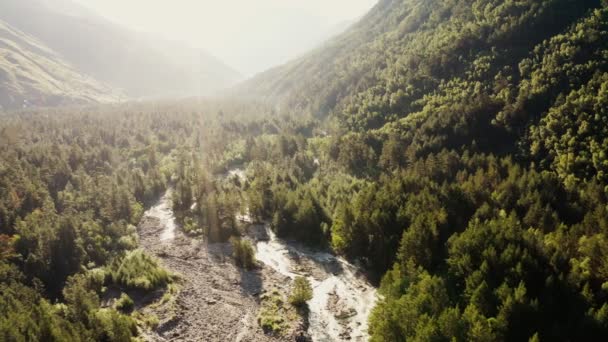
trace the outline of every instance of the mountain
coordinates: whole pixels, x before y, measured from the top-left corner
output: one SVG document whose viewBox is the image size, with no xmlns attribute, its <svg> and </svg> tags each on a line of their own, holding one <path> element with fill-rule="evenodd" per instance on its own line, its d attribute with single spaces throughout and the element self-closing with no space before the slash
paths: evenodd
<svg viewBox="0 0 608 342">
<path fill-rule="evenodd" d="M 345 114 L 345 119 L 354 120 L 358 118 L 367 121 L 363 126 L 379 128 L 388 117 L 402 117 L 421 108 L 417 101 L 438 90 L 442 84 L 454 79 L 466 77 L 474 64 L 489 59 L 493 66 L 508 66 L 516 70 L 520 62 L 540 43 L 565 30 L 591 9 L 599 6 L 600 0 L 523 2 L 519 3 L 499 1 L 452 1 L 448 2 L 408 0 L 382 0 L 366 16 L 344 33 L 304 56 L 291 62 L 258 75 L 237 88 L 239 95 L 262 98 L 283 104 L 285 108 L 299 107 L 321 117 L 331 112 Z"/>
<path fill-rule="evenodd" d="M 170 97 L 205 95 L 229 85 L 240 77 L 238 73 L 203 51 L 191 49 L 182 44 L 155 38 L 123 28 L 67 0 L 58 1 L 42 0 L 5 0 L 0 3 L 0 18 L 12 26 L 36 38 L 59 55 L 64 60 L 72 65 L 75 69 L 124 92 L 130 97 L 139 98 Z"/>
<path fill-rule="evenodd" d="M 268 169 L 259 171 L 260 199 L 276 198 L 266 209 L 280 233 L 328 240 L 335 252 L 366 263 L 382 275 L 379 292 L 383 295 L 370 319 L 371 341 L 541 341 L 605 340 L 608 335 L 608 136 L 608 2 L 596 0 L 384 0 L 346 32 L 297 60 L 254 77 L 234 90 L 237 95 L 260 98 L 274 105 L 278 112 L 295 112 L 303 124 L 282 130 L 273 144 L 260 139 L 248 143 L 253 159 L 268 161 Z M 301 144 L 310 122 L 322 122 L 318 135 Z M 307 175 L 306 155 L 314 155 L 320 167 Z M 331 216 L 331 225 L 314 209 L 320 207 Z"/>
<path fill-rule="evenodd" d="M 46 106 L 53 105 L 72 104 L 96 102 L 109 102 L 116 101 L 120 98 L 120 94 L 111 90 L 111 88 L 79 72 L 63 60 L 52 50 L 36 39 L 14 28 L 0 20 L 0 107 L 5 108 L 18 108 L 29 104 Z"/>
<path fill-rule="evenodd" d="M 306 339 L 301 328 L 320 340 L 423 341 L 608 341 L 608 2 L 604 0 L 383 0 L 367 15 L 341 35 L 299 59 L 255 77 L 232 91 L 239 96 L 226 102 L 186 101 L 60 110 L 1 115 L 0 130 L 0 334 L 7 340 L 76 341 L 129 341 L 139 332 L 142 338 L 173 336 L 191 340 L 226 340 L 238 335 L 253 341 Z M 146 219 L 134 230 L 147 204 L 154 203 L 170 187 L 171 194 L 162 200 L 173 214 L 180 238 L 144 252 L 137 247 L 156 247 L 164 228 Z M 284 246 L 272 253 L 282 265 L 275 276 L 264 262 L 247 271 L 255 248 L 247 241 L 265 240 L 241 221 L 264 222 L 269 237 Z M 318 283 L 309 307 L 298 311 L 290 302 L 290 280 L 280 275 L 304 272 Z M 163 268 L 157 257 L 176 270 L 197 268 L 194 259 L 181 263 L 163 250 L 201 256 L 200 267 L 218 272 L 194 272 L 174 287 L 177 277 Z M 205 257 L 207 243 L 182 251 L 185 239 L 211 242 L 232 240 L 234 265 L 230 265 L 230 250 Z M 43 46 L 9 30 L 7 34 L 30 54 L 60 58 Z M 205 287 L 215 286 L 214 278 L 233 285 L 206 307 Z M 144 305 L 139 301 L 164 291 L 169 299 Z M 362 278 L 378 281 L 378 298 Z M 272 293 L 252 299 L 251 291 Z M 263 98 L 258 102 L 240 101 L 249 96 Z M 345 258 L 337 263 L 327 251 Z"/>
<path fill-rule="evenodd" d="M 606 144 L 599 129 L 577 131 L 577 125 L 603 127 L 605 119 L 600 116 L 587 119 L 568 117 L 566 111 L 576 109 L 563 105 L 568 96 L 576 96 L 576 91 L 602 92 L 603 73 L 608 72 L 608 36 L 606 32 L 606 2 L 598 0 L 553 0 L 535 1 L 463 0 L 455 1 L 385 0 L 379 2 L 366 16 L 344 33 L 306 56 L 262 74 L 242 84 L 235 90 L 238 95 L 262 98 L 287 109 L 307 112 L 319 118 L 332 117 L 344 131 L 372 132 L 380 138 L 399 133 L 410 157 L 419 156 L 449 148 L 463 148 L 473 143 L 482 151 L 520 153 L 558 171 L 562 179 L 606 178 L 605 157 L 599 150 Z M 574 150 L 581 154 L 574 163 L 569 160 Z M 578 144 L 568 144 L 566 137 L 585 141 Z M 576 111 L 585 112 L 583 106 Z M 561 122 L 559 129 L 554 122 Z"/>
</svg>

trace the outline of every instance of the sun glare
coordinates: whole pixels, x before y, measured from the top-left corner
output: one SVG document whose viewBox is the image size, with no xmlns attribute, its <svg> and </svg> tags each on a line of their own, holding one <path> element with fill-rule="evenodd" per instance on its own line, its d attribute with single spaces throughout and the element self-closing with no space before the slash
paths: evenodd
<svg viewBox="0 0 608 342">
<path fill-rule="evenodd" d="M 339 32 L 360 17 L 375 4 L 378 0 L 234 0 L 224 1 L 202 0 L 76 0 L 81 4 L 96 11 L 105 17 L 122 25 L 142 31 L 162 35 L 169 39 L 183 41 L 194 47 L 203 49 L 214 55 L 245 75 L 250 75 L 287 61 L 312 48 L 329 36 Z"/>
</svg>

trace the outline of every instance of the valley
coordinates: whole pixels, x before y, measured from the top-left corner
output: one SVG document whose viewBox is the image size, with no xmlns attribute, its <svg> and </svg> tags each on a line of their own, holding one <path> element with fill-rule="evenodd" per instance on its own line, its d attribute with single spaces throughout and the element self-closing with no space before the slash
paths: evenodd
<svg viewBox="0 0 608 342">
<path fill-rule="evenodd" d="M 256 252 L 259 268 L 249 271 L 236 268 L 233 264 L 230 244 L 211 243 L 184 235 L 177 226 L 171 208 L 172 191 L 168 190 L 155 206 L 146 212 L 138 228 L 140 244 L 149 254 L 157 256 L 168 269 L 181 275 L 180 289 L 176 295 L 175 302 L 144 310 L 158 316 L 160 324 L 146 337 L 152 341 L 188 341 L 194 339 L 248 341 L 292 341 L 298 337 L 309 338 L 314 342 L 335 341 L 367 341 L 367 321 L 376 300 L 376 292 L 357 268 L 343 259 L 321 251 L 314 251 L 296 243 L 290 243 L 278 239 L 268 224 L 253 224 L 248 216 L 242 216 L 242 224 L 247 225 L 248 238 L 255 242 Z M 307 314 L 287 323 L 287 330 L 276 336 L 266 336 L 257 321 L 260 310 L 260 297 L 275 290 L 284 297 L 289 293 L 292 279 L 301 274 L 309 278 L 313 287 L 313 299 L 309 302 Z M 243 170 L 230 170 L 229 175 L 243 175 Z"/>
<path fill-rule="evenodd" d="M 203 80 L 216 90 L 235 74 L 212 58 L 203 58 L 217 74 L 170 57 L 175 53 L 188 60 L 197 51 L 183 51 L 180 44 L 151 43 L 85 11 L 61 11 L 54 0 L 0 1 L 0 171 L 0 340 L 10 342 L 256 341 L 373 342 L 432 341 L 605 341 L 608 337 L 608 2 L 604 0 L 381 0 L 346 30 L 298 58 L 258 74 L 212 97 L 185 97 L 204 88 Z M 252 14 L 235 5 L 214 25 L 226 29 L 241 29 L 230 20 Z M 192 10 L 194 22 L 213 5 L 197 1 L 182 9 L 163 2 L 166 12 Z M 340 18 L 343 5 L 333 2 L 297 2 Z M 278 8 L 255 15 L 253 19 L 272 18 Z M 280 26 L 267 31 L 273 38 Z"/>
</svg>

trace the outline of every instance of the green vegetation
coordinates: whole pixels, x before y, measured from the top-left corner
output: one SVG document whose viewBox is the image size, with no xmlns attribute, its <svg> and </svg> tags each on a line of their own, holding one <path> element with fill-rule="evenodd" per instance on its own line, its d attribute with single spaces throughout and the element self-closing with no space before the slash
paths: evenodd
<svg viewBox="0 0 608 342">
<path fill-rule="evenodd" d="M 250 241 L 238 238 L 232 238 L 231 241 L 233 257 L 237 266 L 251 270 L 256 267 L 255 252 L 253 247 Z"/>
<path fill-rule="evenodd" d="M 274 289 L 261 295 L 261 307 L 258 316 L 258 323 L 266 333 L 280 335 L 286 332 L 290 328 L 290 324 L 298 319 L 298 315 L 303 315 L 305 311 L 302 310 L 306 302 L 312 298 L 312 290 L 309 281 L 305 278 L 301 277 L 297 277 L 294 282 L 291 292 L 287 297 L 287 302 L 284 295 L 279 290 Z"/>
<path fill-rule="evenodd" d="M 203 124 L 192 121 L 191 110 L 157 106 L 122 107 L 119 111 L 111 107 L 56 110 L 51 109 L 34 113 L 20 112 L 0 115 L 0 273 L 0 339 L 10 341 L 31 340 L 54 341 L 103 340 L 129 340 L 136 332 L 132 318 L 111 308 L 100 308 L 99 298 L 105 286 L 116 285 L 131 289 L 152 290 L 166 285 L 174 278 L 152 258 L 137 250 L 137 233 L 134 226 L 140 221 L 145 206 L 155 202 L 166 188 L 174 172 L 178 146 L 187 147 L 200 139 L 200 135 L 214 137 L 200 129 Z M 120 305 L 121 310 L 128 311 L 130 305 L 125 298 Z M 217 148 L 208 143 L 207 150 L 212 153 Z M 212 119 L 204 129 L 216 127 Z M 140 113 L 136 115 L 125 115 L 123 110 Z"/>
<path fill-rule="evenodd" d="M 122 293 L 120 297 L 115 304 L 115 308 L 125 313 L 128 313 L 132 311 L 134 307 L 134 303 L 132 299 L 126 294 Z"/>
<path fill-rule="evenodd" d="M 0 122 L 0 282 L 0 333 L 12 340 L 29 336 L 49 340 L 129 336 L 133 319 L 115 310 L 99 308 L 99 289 L 106 279 L 98 270 L 110 270 L 110 279 L 124 286 L 148 289 L 166 284 L 170 278 L 153 260 L 137 251 L 134 228 L 146 206 L 171 184 L 175 214 L 186 231 L 216 243 L 242 234 L 235 215 L 247 207 L 254 221 L 268 220 L 278 236 L 328 248 L 365 266 L 380 283 L 380 300 L 370 320 L 371 341 L 437 340 L 442 341 L 602 340 L 608 335 L 608 161 L 607 156 L 608 6 L 601 0 L 383 0 L 354 28 L 309 55 L 253 79 L 243 89 L 263 95 L 271 104 L 228 102 L 123 107 L 117 114 L 111 109 L 84 109 L 78 113 L 10 114 Z M 267 332 L 282 332 L 295 309 L 277 291 L 264 295 L 258 321 Z M 234 240 L 235 261 L 243 267 L 253 267 L 253 249 L 245 240 Z M 248 179 L 216 176 L 243 162 Z M 309 290 L 302 283 L 295 303 L 305 303 Z"/>
<path fill-rule="evenodd" d="M 313 296 L 312 288 L 309 280 L 303 277 L 299 276 L 294 279 L 293 286 L 289 299 L 290 304 L 299 307 L 305 305 L 307 301 L 311 300 Z"/>
<path fill-rule="evenodd" d="M 160 323 L 159 318 L 154 314 L 147 314 L 143 313 L 140 311 L 136 312 L 135 312 L 133 316 L 137 320 L 139 325 L 145 327 L 149 329 L 153 329 L 157 328 Z"/>
<path fill-rule="evenodd" d="M 383 296 L 369 321 L 372 341 L 435 340 L 592 340 L 608 336 L 608 280 L 605 269 L 608 205 L 606 115 L 608 12 L 605 1 L 543 0 L 531 1 L 456 0 L 452 1 L 388 0 L 382 1 L 352 29 L 303 58 L 259 76 L 242 87 L 243 92 L 256 93 L 298 115 L 299 120 L 277 125 L 277 133 L 254 137 L 247 158 L 250 176 L 247 193 L 255 214 L 271 219 L 277 234 L 312 243 L 327 244 L 339 253 L 364 263 L 381 278 L 380 292 Z"/>
<path fill-rule="evenodd" d="M 141 250 L 134 250 L 127 253 L 124 257 L 115 260 L 108 271 L 110 279 L 114 283 L 129 289 L 149 290 L 166 286 L 174 277 L 166 270 L 159 266 L 158 261 L 146 254 Z"/>
<path fill-rule="evenodd" d="M 242 200 L 239 188 L 231 182 L 214 179 L 209 173 L 209 169 L 225 167 L 223 155 L 218 156 L 218 160 L 214 160 L 211 166 L 205 164 L 212 163 L 208 160 L 202 161 L 197 157 L 198 152 L 179 150 L 175 167 L 175 172 L 173 176 L 175 183 L 173 197 L 173 208 L 177 218 L 186 233 L 205 237 L 211 242 L 225 242 L 238 233 L 235 215 L 239 211 Z"/>
<path fill-rule="evenodd" d="M 261 297 L 261 308 L 258 317 L 258 323 L 266 333 L 270 333 L 279 335 L 284 332 L 287 327 L 288 316 L 288 312 L 285 307 L 285 303 L 281 294 L 278 290 L 274 289 L 268 293 L 263 294 Z"/>
</svg>

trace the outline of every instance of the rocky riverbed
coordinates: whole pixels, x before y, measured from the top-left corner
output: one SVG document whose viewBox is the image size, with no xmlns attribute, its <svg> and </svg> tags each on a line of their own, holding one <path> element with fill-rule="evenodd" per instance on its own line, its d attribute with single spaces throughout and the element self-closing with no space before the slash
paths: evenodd
<svg viewBox="0 0 608 342">
<path fill-rule="evenodd" d="M 143 333 L 145 339 L 151 341 L 292 341 L 302 333 L 303 322 L 292 322 L 291 327 L 281 336 L 271 336 L 264 333 L 257 322 L 257 316 L 260 306 L 260 296 L 271 288 L 278 289 L 286 294 L 289 289 L 289 283 L 284 281 L 284 277 L 274 270 L 262 267 L 251 272 L 235 267 L 230 256 L 231 252 L 229 244 L 208 244 L 201 240 L 186 236 L 174 226 L 174 219 L 170 210 L 165 210 L 168 206 L 168 196 L 164 196 L 159 203 L 147 212 L 139 226 L 140 246 L 152 255 L 158 257 L 166 268 L 180 275 L 179 290 L 173 299 L 164 303 L 156 303 L 144 309 L 144 313 L 158 317 L 159 323 L 157 327 Z"/>
<path fill-rule="evenodd" d="M 155 206 L 148 210 L 138 228 L 141 247 L 151 254 L 159 258 L 166 268 L 179 275 L 178 290 L 170 300 L 161 300 L 143 309 L 143 313 L 158 317 L 158 325 L 144 332 L 144 339 L 151 341 L 282 341 L 309 340 L 322 342 L 329 341 L 367 341 L 367 320 L 376 298 L 375 290 L 354 267 L 341 258 L 277 239 L 267 225 L 255 225 L 243 220 L 248 227 L 248 236 L 256 247 L 256 255 L 260 267 L 251 271 L 240 269 L 233 264 L 230 244 L 208 244 L 204 241 L 184 235 L 177 226 L 170 207 L 170 191 Z M 298 275 L 307 277 L 313 286 L 313 298 L 309 303 L 309 317 L 289 316 L 282 334 L 273 335 L 265 333 L 257 322 L 265 293 L 278 293 L 286 299 L 293 278 Z"/>
<path fill-rule="evenodd" d="M 304 276 L 311 282 L 313 289 L 313 297 L 308 303 L 310 312 L 308 332 L 313 341 L 368 341 L 367 320 L 376 301 L 376 291 L 356 268 L 345 260 L 325 252 L 312 250 L 296 243 L 291 243 L 277 238 L 268 225 L 257 225 L 250 228 L 257 231 L 254 236 L 268 236 L 264 239 L 259 239 L 257 246 L 257 258 L 267 266 L 292 279 L 298 276 Z"/>
</svg>

